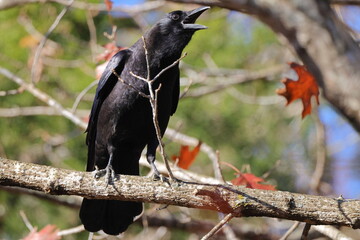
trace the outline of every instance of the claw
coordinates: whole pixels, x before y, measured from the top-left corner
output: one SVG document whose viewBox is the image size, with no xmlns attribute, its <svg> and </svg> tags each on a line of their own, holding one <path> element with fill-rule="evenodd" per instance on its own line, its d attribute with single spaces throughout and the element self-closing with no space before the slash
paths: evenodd
<svg viewBox="0 0 360 240">
<path fill-rule="evenodd" d="M 153 178 L 154 181 L 159 181 L 167 183 L 170 187 L 171 186 L 169 178 L 166 177 L 159 173 L 157 174 L 158 173 L 154 173 Z"/>
<path fill-rule="evenodd" d="M 115 176 L 115 172 L 112 166 L 112 154 L 110 154 L 110 156 L 109 161 L 107 165 L 104 169 L 100 169 L 100 171 L 96 165 L 94 173 L 95 172 L 94 176 L 97 180 L 98 179 L 101 177 L 106 176 L 106 187 L 110 184 L 111 184 L 116 180 Z"/>
</svg>

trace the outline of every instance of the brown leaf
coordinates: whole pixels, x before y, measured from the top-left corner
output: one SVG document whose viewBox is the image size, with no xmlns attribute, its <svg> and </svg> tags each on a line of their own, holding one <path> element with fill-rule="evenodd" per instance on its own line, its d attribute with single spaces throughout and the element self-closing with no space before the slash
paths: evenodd
<svg viewBox="0 0 360 240">
<path fill-rule="evenodd" d="M 302 114 L 302 118 L 311 113 L 311 96 L 315 96 L 318 106 L 319 104 L 319 91 L 318 86 L 313 75 L 307 70 L 305 66 L 292 62 L 289 66 L 296 72 L 299 77 L 298 82 L 287 78 L 281 81 L 285 84 L 285 88 L 279 89 L 275 92 L 280 95 L 284 96 L 287 100 L 287 105 L 288 105 L 295 100 L 299 98 L 302 100 L 303 108 Z"/>
</svg>

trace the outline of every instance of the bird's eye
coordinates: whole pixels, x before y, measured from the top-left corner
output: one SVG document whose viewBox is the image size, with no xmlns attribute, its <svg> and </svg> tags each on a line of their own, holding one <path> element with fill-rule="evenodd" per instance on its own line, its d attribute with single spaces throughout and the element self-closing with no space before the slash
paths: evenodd
<svg viewBox="0 0 360 240">
<path fill-rule="evenodd" d="M 177 14 L 172 14 L 171 17 L 172 20 L 176 21 L 181 17 Z"/>
</svg>

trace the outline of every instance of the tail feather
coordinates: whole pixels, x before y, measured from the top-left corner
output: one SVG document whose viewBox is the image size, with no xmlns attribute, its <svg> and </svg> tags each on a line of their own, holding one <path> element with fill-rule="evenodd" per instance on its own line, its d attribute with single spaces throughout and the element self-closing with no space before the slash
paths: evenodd
<svg viewBox="0 0 360 240">
<path fill-rule="evenodd" d="M 80 218 L 86 230 L 92 232 L 96 232 L 102 230 L 106 233 L 110 235 L 117 235 L 125 231 L 131 223 L 133 223 L 135 217 L 142 213 L 142 203 L 122 201 L 113 200 L 109 200 L 89 199 L 84 198 L 80 211 Z"/>
</svg>

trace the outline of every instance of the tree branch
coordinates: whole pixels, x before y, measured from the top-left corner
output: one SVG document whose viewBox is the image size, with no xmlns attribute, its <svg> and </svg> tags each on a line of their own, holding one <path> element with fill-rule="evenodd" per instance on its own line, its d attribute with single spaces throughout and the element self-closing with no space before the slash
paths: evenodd
<svg viewBox="0 0 360 240">
<path fill-rule="evenodd" d="M 163 6 L 165 2 L 161 1 L 153 1 L 149 2 L 146 2 L 142 4 L 133 5 L 129 6 L 115 6 L 109 11 L 114 12 L 119 11 L 134 14 L 154 10 Z M 0 0 L 0 10 L 8 9 L 11 8 L 27 4 L 36 3 L 42 4 L 47 2 L 49 3 L 54 2 L 65 6 L 69 4 L 69 0 L 10 0 L 12 1 L 6 0 Z M 100 4 L 88 3 L 84 1 L 75 1 L 72 8 L 94 11 L 108 11 L 106 4 Z"/>
<path fill-rule="evenodd" d="M 223 185 L 200 184 L 190 182 L 174 183 L 170 188 L 167 183 L 144 177 L 122 175 L 110 187 L 106 187 L 106 182 L 101 179 L 95 179 L 92 172 L 80 172 L 4 159 L 0 159 L 0 185 L 9 186 L 16 186 L 36 190 L 55 195 L 76 195 L 90 198 L 148 202 L 174 205 L 192 208 L 205 209 L 227 213 L 232 213 L 234 217 L 255 216 L 262 216 L 300 221 L 312 224 L 349 226 L 355 229 L 360 228 L 360 200 L 348 200 L 300 194 L 278 191 L 268 191 Z"/>
<path fill-rule="evenodd" d="M 305 2 L 294 0 L 285 1 L 275 0 L 271 1 L 263 0 L 255 0 L 251 1 L 239 0 L 228 0 L 224 1 L 212 0 L 170 0 L 174 2 L 189 3 L 195 3 L 220 7 L 253 15 L 266 24 L 276 33 L 284 36 L 302 61 L 316 78 L 323 91 L 325 98 L 345 116 L 358 132 L 360 132 L 360 85 L 358 81 L 360 77 L 360 71 L 358 64 L 360 61 L 360 49 L 357 42 L 353 39 L 342 23 L 330 7 L 330 1 L 322 1 L 310 0 Z"/>
</svg>

